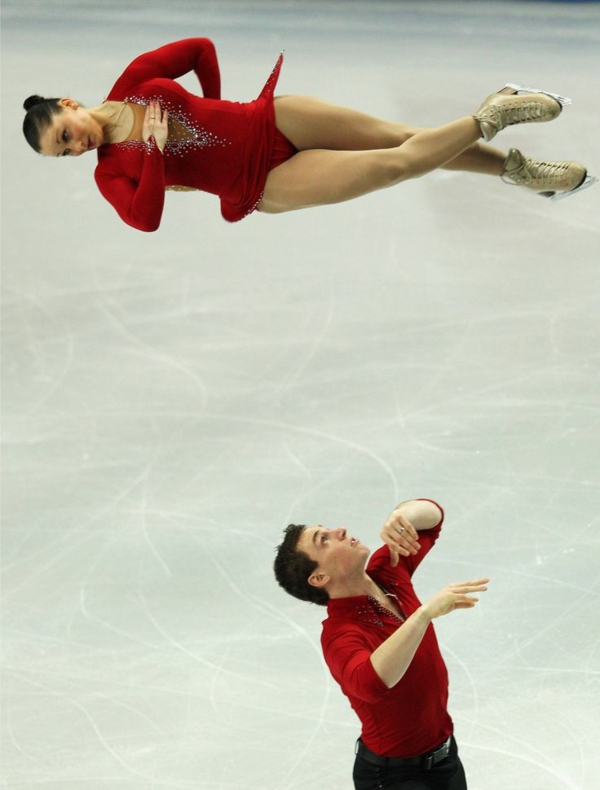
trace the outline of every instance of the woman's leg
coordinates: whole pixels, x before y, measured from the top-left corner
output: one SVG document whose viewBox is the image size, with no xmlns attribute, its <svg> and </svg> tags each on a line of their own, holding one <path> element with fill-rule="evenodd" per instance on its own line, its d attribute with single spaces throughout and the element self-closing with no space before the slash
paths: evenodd
<svg viewBox="0 0 600 790">
<path fill-rule="evenodd" d="M 300 150 L 317 149 L 342 150 L 371 150 L 397 147 L 426 129 L 405 124 L 390 122 L 353 110 L 333 105 L 311 97 L 295 96 L 281 96 L 275 98 L 276 127 Z M 478 142 L 441 167 L 449 169 L 492 175 L 501 175 L 506 153 L 484 143 Z"/>
<path fill-rule="evenodd" d="M 300 123 L 296 120 L 289 123 L 279 114 L 277 118 L 278 127 L 300 151 L 288 161 L 271 171 L 268 175 L 262 200 L 258 205 L 259 210 L 268 213 L 279 213 L 307 207 L 343 202 L 423 175 L 448 163 L 476 143 L 481 135 L 479 124 L 470 116 L 433 129 L 418 130 L 396 147 L 361 150 L 331 150 L 334 140 L 343 140 L 349 131 L 343 129 L 337 131 L 316 121 L 313 129 L 309 129 L 310 124 Z M 360 140 L 369 139 L 366 128 Z"/>
<path fill-rule="evenodd" d="M 475 173 L 496 176 L 500 176 L 504 171 L 504 164 L 508 153 L 484 143 L 477 142 L 462 153 L 442 166 L 443 169 Z"/>
<path fill-rule="evenodd" d="M 319 149 L 342 150 L 367 150 L 397 147 L 411 137 L 419 129 L 404 124 L 390 122 L 350 109 L 331 104 L 312 97 L 302 96 L 277 96 L 274 100 L 275 119 L 277 128 L 300 150 Z"/>
</svg>

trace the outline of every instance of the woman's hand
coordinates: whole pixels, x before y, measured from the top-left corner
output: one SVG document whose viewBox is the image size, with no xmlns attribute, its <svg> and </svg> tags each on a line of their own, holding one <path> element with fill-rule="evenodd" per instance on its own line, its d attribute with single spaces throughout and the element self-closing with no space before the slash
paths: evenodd
<svg viewBox="0 0 600 790">
<path fill-rule="evenodd" d="M 145 143 L 153 136 L 159 149 L 163 152 L 168 136 L 168 113 L 166 109 L 162 109 L 160 103 L 156 100 L 151 100 L 147 106 L 144 118 L 142 134 Z"/>
<path fill-rule="evenodd" d="M 473 608 L 479 599 L 477 597 L 473 597 L 472 593 L 487 591 L 488 578 L 463 582 L 448 585 L 426 602 L 422 607 L 428 618 L 432 620 L 438 617 L 448 614 L 456 609 Z"/>
</svg>

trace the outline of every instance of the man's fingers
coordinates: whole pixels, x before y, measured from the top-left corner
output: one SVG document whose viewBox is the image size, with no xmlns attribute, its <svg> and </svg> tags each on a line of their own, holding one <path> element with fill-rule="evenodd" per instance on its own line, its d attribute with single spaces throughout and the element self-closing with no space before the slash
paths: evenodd
<svg viewBox="0 0 600 790">
<path fill-rule="evenodd" d="M 473 608 L 480 598 L 474 597 L 464 597 L 460 599 L 455 603 L 455 608 Z"/>
<path fill-rule="evenodd" d="M 392 551 L 403 556 L 408 556 L 417 554 L 420 546 L 412 540 L 407 538 L 402 535 L 392 534 L 388 531 L 384 530 L 380 536 Z"/>
<path fill-rule="evenodd" d="M 418 532 L 409 520 L 402 514 L 394 514 L 388 521 L 391 527 L 395 529 L 400 535 L 405 533 L 415 539 L 418 539 Z"/>
<path fill-rule="evenodd" d="M 481 578 L 481 579 L 461 581 L 461 582 L 455 583 L 451 586 L 469 586 L 485 584 L 489 583 L 490 579 L 488 578 Z"/>
<path fill-rule="evenodd" d="M 381 536 L 385 542 L 403 556 L 416 555 L 421 547 L 418 538 L 418 532 L 406 517 L 401 514 L 394 513 L 386 522 L 382 531 Z"/>
<path fill-rule="evenodd" d="M 466 594 L 473 592 L 484 591 L 488 590 L 487 585 L 490 579 L 481 579 L 479 580 L 475 580 L 453 584 L 448 587 L 457 595 Z"/>
<path fill-rule="evenodd" d="M 398 536 L 398 539 L 410 545 L 414 545 L 416 549 L 420 548 L 418 541 L 418 532 L 407 518 L 401 514 L 399 514 L 392 519 L 391 520 L 391 525 Z"/>
</svg>

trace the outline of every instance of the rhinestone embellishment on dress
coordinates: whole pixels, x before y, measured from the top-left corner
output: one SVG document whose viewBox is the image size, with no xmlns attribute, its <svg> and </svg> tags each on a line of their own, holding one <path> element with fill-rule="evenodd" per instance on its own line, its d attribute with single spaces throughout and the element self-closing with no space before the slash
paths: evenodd
<svg viewBox="0 0 600 790">
<path fill-rule="evenodd" d="M 181 105 L 176 105 L 160 96 L 144 97 L 131 96 L 124 99 L 125 103 L 130 102 L 145 106 L 152 101 L 156 101 L 169 113 L 169 134 L 164 151 L 164 155 L 177 155 L 183 157 L 195 148 L 220 147 L 225 147 L 231 144 L 226 138 L 222 138 L 203 127 L 196 125 L 193 119 L 188 116 Z M 129 148 L 143 148 L 150 154 L 155 148 L 155 140 L 151 138 L 147 143 L 141 140 L 129 140 L 116 144 L 122 147 Z"/>
</svg>

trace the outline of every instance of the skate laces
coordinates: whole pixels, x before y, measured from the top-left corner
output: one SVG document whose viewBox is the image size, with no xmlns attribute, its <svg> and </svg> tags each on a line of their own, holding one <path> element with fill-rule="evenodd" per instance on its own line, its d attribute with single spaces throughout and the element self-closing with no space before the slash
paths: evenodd
<svg viewBox="0 0 600 790">
<path fill-rule="evenodd" d="M 540 188 L 556 187 L 573 188 L 573 184 L 566 183 L 564 179 L 570 176 L 577 177 L 578 173 L 576 163 L 567 161 L 555 162 L 547 162 L 535 160 L 519 154 L 519 160 L 521 164 L 502 173 L 501 178 L 505 183 L 516 185 L 529 185 Z"/>
<path fill-rule="evenodd" d="M 499 116 L 505 126 L 539 120 L 545 116 L 548 110 L 547 106 L 541 102 L 529 101 L 525 103 L 521 102 L 514 105 L 493 105 L 489 108 Z"/>
</svg>

